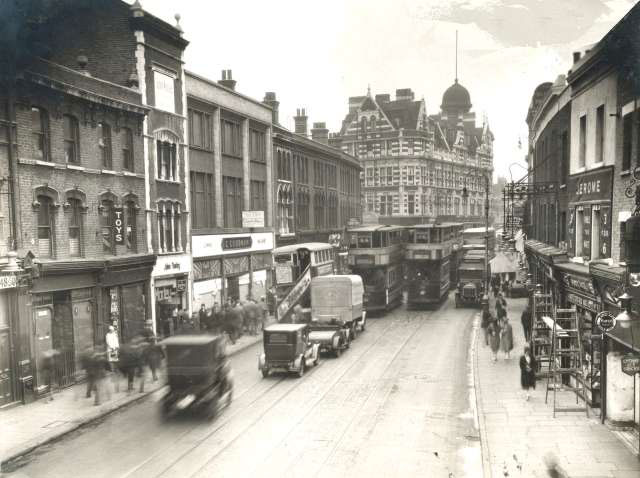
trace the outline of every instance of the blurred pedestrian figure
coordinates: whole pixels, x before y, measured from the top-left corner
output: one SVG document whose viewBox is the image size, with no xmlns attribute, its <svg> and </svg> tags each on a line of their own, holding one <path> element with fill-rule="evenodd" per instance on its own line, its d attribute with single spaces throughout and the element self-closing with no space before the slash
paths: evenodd
<svg viewBox="0 0 640 478">
<path fill-rule="evenodd" d="M 567 474 L 559 465 L 557 457 L 551 452 L 550 452 L 545 455 L 544 460 L 546 468 L 547 475 L 552 478 L 568 478 Z"/>
<path fill-rule="evenodd" d="M 209 330 L 212 328 L 212 324 L 210 322 L 210 316 L 207 312 L 205 305 L 206 304 L 201 304 L 200 309 L 198 312 L 198 318 L 201 331 L 202 330 Z"/>
<path fill-rule="evenodd" d="M 523 329 L 523 333 L 525 338 L 525 341 L 530 342 L 531 340 L 531 330 L 532 326 L 531 319 L 532 318 L 531 314 L 531 310 L 528 303 L 524 309 L 521 316 L 521 321 Z"/>
<path fill-rule="evenodd" d="M 102 380 L 104 377 L 107 365 L 106 355 L 106 351 L 97 346 L 94 348 L 88 347 L 81 356 L 81 363 L 86 373 L 87 381 L 86 394 L 86 398 L 90 398 L 93 392 L 95 395 L 94 406 L 100 405 L 100 398 L 102 386 Z"/>
<path fill-rule="evenodd" d="M 305 323 L 303 310 L 302 305 L 298 304 L 293 307 L 293 311 L 291 317 L 291 323 L 297 324 L 300 323 Z"/>
<path fill-rule="evenodd" d="M 525 345 L 523 354 L 520 358 L 519 364 L 521 372 L 521 385 L 526 394 L 526 400 L 530 400 L 530 394 L 529 390 L 532 388 L 535 389 L 536 381 L 535 373 L 536 365 L 536 360 L 532 353 L 529 344 Z"/>
<path fill-rule="evenodd" d="M 481 327 L 483 331 L 485 346 L 489 345 L 488 336 L 488 328 L 493 318 L 490 312 L 488 302 L 483 305 L 482 317 L 481 322 Z"/>
<path fill-rule="evenodd" d="M 155 382 L 158 380 L 157 373 L 157 369 L 160 367 L 161 363 L 165 356 L 161 346 L 158 343 L 157 337 L 153 334 L 145 336 L 146 346 L 143 350 L 144 361 L 149 367 L 151 371 L 153 381 Z"/>
<path fill-rule="evenodd" d="M 502 284 L 502 295 L 507 297 L 510 286 L 510 282 L 508 278 L 504 280 Z"/>
<path fill-rule="evenodd" d="M 507 316 L 505 316 L 502 323 L 500 328 L 501 332 L 500 343 L 501 350 L 505 353 L 505 358 L 510 360 L 510 353 L 513 348 L 513 333 L 511 324 L 510 324 Z"/>
<path fill-rule="evenodd" d="M 119 338 L 114 326 L 108 326 L 108 331 L 105 337 L 106 351 L 109 370 L 114 371 L 117 367 L 119 348 Z"/>
<path fill-rule="evenodd" d="M 268 306 L 265 300 L 265 296 L 262 296 L 260 300 L 259 306 L 261 310 L 261 329 L 264 329 L 266 323 L 268 318 L 269 312 Z"/>
<path fill-rule="evenodd" d="M 227 307 L 225 312 L 224 323 L 224 330 L 228 335 L 233 345 L 242 334 L 243 321 L 242 310 L 238 305 L 233 307 Z"/>
<path fill-rule="evenodd" d="M 53 386 L 55 378 L 55 366 L 57 358 L 60 354 L 58 350 L 52 348 L 43 352 L 41 362 L 41 367 L 44 383 L 48 388 L 49 401 L 54 400 L 53 395 Z"/>
<path fill-rule="evenodd" d="M 143 355 L 145 349 L 143 337 L 138 336 L 133 338 L 130 343 L 123 345 L 120 350 L 119 368 L 121 372 L 127 379 L 127 393 L 132 393 L 134 386 L 134 381 L 136 376 L 140 377 L 140 393 L 144 392 L 144 377 L 142 368 L 144 363 Z"/>
<path fill-rule="evenodd" d="M 489 343 L 492 353 L 492 359 L 494 362 L 497 361 L 497 353 L 500 347 L 500 328 L 497 321 L 493 320 L 489 325 L 487 330 L 489 335 Z"/>
<path fill-rule="evenodd" d="M 261 314 L 261 310 L 258 306 L 250 297 L 244 305 L 243 309 L 244 313 L 248 326 L 248 330 L 250 334 L 254 336 L 257 335 L 258 325 L 259 318 Z"/>
</svg>

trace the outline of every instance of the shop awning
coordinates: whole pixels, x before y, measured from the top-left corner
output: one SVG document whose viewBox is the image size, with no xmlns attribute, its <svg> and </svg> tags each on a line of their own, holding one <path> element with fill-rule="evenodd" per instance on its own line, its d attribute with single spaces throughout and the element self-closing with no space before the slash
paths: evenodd
<svg viewBox="0 0 640 478">
<path fill-rule="evenodd" d="M 606 334 L 613 340 L 637 352 L 640 352 L 640 320 L 635 320 L 630 328 L 622 328 L 619 324 L 612 330 Z"/>
<path fill-rule="evenodd" d="M 550 263 L 559 264 L 567 262 L 568 260 L 567 252 L 564 250 L 540 241 L 533 240 L 529 240 L 524 243 L 525 252 L 529 251 L 539 256 Z"/>
<path fill-rule="evenodd" d="M 490 261 L 491 269 L 492 274 L 513 273 L 518 272 L 518 266 L 516 261 L 511 259 L 504 253 L 498 252 L 494 258 Z"/>
<path fill-rule="evenodd" d="M 589 267 L 586 265 L 577 263 L 569 262 L 565 262 L 567 263 L 558 264 L 557 269 L 562 272 L 565 272 L 573 274 L 581 275 L 585 277 L 590 278 L 590 274 Z"/>
</svg>

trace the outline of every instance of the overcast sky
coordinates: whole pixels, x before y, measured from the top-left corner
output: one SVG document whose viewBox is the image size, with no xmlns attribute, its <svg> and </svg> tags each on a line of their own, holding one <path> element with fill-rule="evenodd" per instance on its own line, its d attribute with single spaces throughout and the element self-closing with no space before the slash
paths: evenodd
<svg viewBox="0 0 640 478">
<path fill-rule="evenodd" d="M 262 101 L 265 91 L 275 91 L 280 102 L 280 123 L 291 129 L 296 108 L 305 106 L 310 123 L 325 121 L 331 132 L 337 131 L 346 112 L 348 96 L 365 95 L 369 84 L 373 94 L 391 93 L 400 88 L 411 88 L 418 98 L 425 97 L 428 114 L 438 113 L 444 90 L 453 82 L 455 75 L 455 30 L 459 32 L 458 79 L 469 91 L 478 122 L 486 115 L 495 137 L 494 162 L 496 174 L 520 178 L 525 170 L 510 163 L 523 163 L 527 140 L 526 115 L 533 90 L 540 82 L 551 81 L 570 68 L 571 53 L 596 42 L 620 20 L 636 0 L 324 0 L 320 2 L 303 0 L 235 0 L 231 2 L 184 0 L 141 0 L 145 9 L 173 24 L 175 12 L 181 15 L 181 25 L 190 44 L 186 54 L 186 69 L 215 80 L 220 79 L 221 69 L 231 69 L 239 91 Z"/>
</svg>

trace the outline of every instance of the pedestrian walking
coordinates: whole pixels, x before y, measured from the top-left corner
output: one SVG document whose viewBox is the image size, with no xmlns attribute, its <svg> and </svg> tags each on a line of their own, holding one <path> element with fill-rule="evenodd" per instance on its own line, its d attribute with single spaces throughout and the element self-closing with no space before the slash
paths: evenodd
<svg viewBox="0 0 640 478">
<path fill-rule="evenodd" d="M 133 338 L 130 343 L 123 345 L 120 350 L 119 368 L 121 372 L 127 379 L 127 393 L 132 393 L 134 386 L 134 381 L 136 376 L 140 378 L 140 393 L 144 392 L 144 377 L 142 368 L 144 363 L 144 359 L 143 356 L 145 351 L 144 338 L 138 336 Z"/>
<path fill-rule="evenodd" d="M 481 322 L 481 327 L 483 331 L 485 346 L 489 345 L 488 334 L 488 328 L 490 324 L 493 320 L 493 318 L 490 312 L 488 302 L 483 307 L 482 317 Z"/>
<path fill-rule="evenodd" d="M 108 364 L 111 371 L 115 370 L 117 366 L 119 350 L 119 338 L 114 326 L 112 325 L 108 327 L 108 331 L 105 335 L 105 339 L 107 358 Z"/>
<path fill-rule="evenodd" d="M 551 478 L 568 478 L 567 473 L 560 466 L 557 458 L 553 452 L 548 452 L 544 457 L 544 461 L 547 475 Z"/>
<path fill-rule="evenodd" d="M 267 321 L 269 313 L 268 305 L 266 303 L 264 295 L 261 299 L 259 306 L 261 310 L 261 330 L 263 330 Z"/>
<path fill-rule="evenodd" d="M 55 377 L 55 363 L 59 354 L 60 354 L 58 350 L 52 348 L 43 352 L 41 365 L 43 374 L 44 384 L 48 387 L 48 391 L 49 401 L 53 401 L 53 385 Z"/>
<path fill-rule="evenodd" d="M 107 365 L 106 362 L 106 350 L 104 351 L 97 347 L 94 348 L 88 347 L 81 356 L 81 364 L 86 373 L 87 381 L 86 394 L 86 398 L 91 398 L 92 392 L 94 395 L 94 406 L 100 405 L 100 400 L 102 385 L 102 380 L 104 377 Z"/>
<path fill-rule="evenodd" d="M 536 381 L 535 373 L 536 365 L 536 360 L 532 353 L 529 345 L 527 343 L 524 347 L 523 355 L 520 358 L 519 364 L 521 372 L 521 385 L 526 394 L 526 400 L 530 400 L 530 394 L 529 390 L 532 388 L 535 389 Z"/>
<path fill-rule="evenodd" d="M 510 353 L 513 348 L 513 333 L 511 324 L 510 324 L 507 316 L 505 316 L 502 323 L 500 327 L 500 348 L 504 353 L 506 359 L 510 359 Z"/>
<path fill-rule="evenodd" d="M 528 303 L 524 309 L 521 316 L 521 321 L 524 335 L 526 343 L 531 341 L 531 330 L 532 326 L 531 319 L 531 310 Z"/>
<path fill-rule="evenodd" d="M 497 354 L 499 350 L 500 346 L 500 328 L 496 320 L 492 320 L 488 327 L 489 343 L 492 353 L 492 359 L 494 362 L 497 361 Z"/>
</svg>

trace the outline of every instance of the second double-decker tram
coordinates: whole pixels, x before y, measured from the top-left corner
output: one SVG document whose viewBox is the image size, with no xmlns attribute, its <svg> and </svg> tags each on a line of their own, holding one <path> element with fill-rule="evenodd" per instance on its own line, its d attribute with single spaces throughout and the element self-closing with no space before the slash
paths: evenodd
<svg viewBox="0 0 640 478">
<path fill-rule="evenodd" d="M 425 224 L 406 227 L 405 260 L 405 287 L 407 294 L 407 307 L 424 306 L 438 306 L 447 298 L 450 286 L 450 261 L 458 224 Z"/>
<path fill-rule="evenodd" d="M 332 245 L 327 243 L 301 243 L 275 248 L 272 253 L 275 271 L 274 278 L 276 293 L 276 313 L 278 320 L 282 321 L 291 311 L 294 306 L 299 304 L 304 308 L 310 308 L 310 297 L 309 290 L 311 277 L 334 274 L 334 249 Z"/>
<path fill-rule="evenodd" d="M 402 302 L 403 262 L 403 228 L 399 226 L 372 225 L 347 229 L 349 244 L 348 263 L 352 273 L 360 275 L 363 281 L 365 293 L 363 307 L 368 311 L 389 310 Z"/>
</svg>

